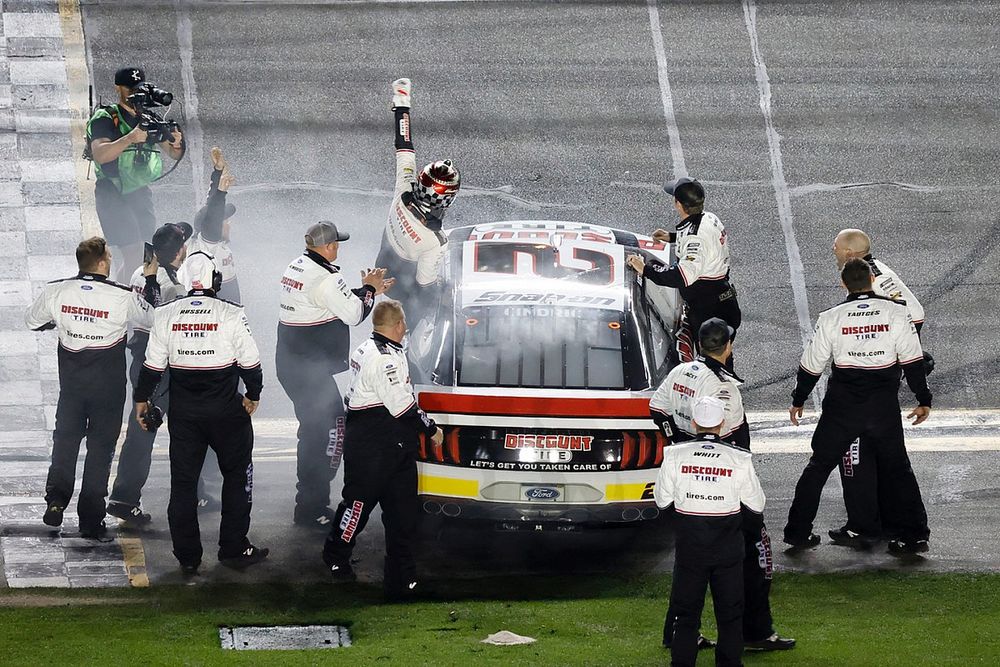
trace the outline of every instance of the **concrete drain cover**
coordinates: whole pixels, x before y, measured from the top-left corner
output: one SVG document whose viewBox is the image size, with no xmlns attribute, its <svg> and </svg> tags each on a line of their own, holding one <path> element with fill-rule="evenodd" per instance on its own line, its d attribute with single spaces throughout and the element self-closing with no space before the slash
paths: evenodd
<svg viewBox="0 0 1000 667">
<path fill-rule="evenodd" d="M 348 628 L 341 626 L 332 626 L 310 625 L 312 626 L 234 627 L 220 627 L 219 631 L 222 648 L 234 650 L 293 650 L 347 647 L 352 644 Z"/>
</svg>

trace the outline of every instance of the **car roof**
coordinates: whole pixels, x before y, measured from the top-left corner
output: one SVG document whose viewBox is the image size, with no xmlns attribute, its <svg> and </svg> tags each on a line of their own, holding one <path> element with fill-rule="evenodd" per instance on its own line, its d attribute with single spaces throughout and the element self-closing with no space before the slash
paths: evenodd
<svg viewBox="0 0 1000 667">
<path fill-rule="evenodd" d="M 539 220 L 517 220 L 482 224 L 451 230 L 448 236 L 462 243 L 460 267 L 454 267 L 461 307 L 505 305 L 547 305 L 610 309 L 621 312 L 626 309 L 628 300 L 627 281 L 631 275 L 625 264 L 626 245 L 620 242 L 623 238 L 639 245 L 641 239 L 655 244 L 652 239 L 600 225 L 567 221 Z"/>
</svg>

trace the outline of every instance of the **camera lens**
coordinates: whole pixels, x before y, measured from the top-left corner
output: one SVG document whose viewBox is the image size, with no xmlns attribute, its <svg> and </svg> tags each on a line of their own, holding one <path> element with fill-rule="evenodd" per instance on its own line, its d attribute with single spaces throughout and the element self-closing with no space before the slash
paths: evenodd
<svg viewBox="0 0 1000 667">
<path fill-rule="evenodd" d="M 172 103 L 173 97 L 172 93 L 161 89 L 154 88 L 151 92 L 154 100 L 158 103 L 164 106 L 168 106 Z"/>
</svg>

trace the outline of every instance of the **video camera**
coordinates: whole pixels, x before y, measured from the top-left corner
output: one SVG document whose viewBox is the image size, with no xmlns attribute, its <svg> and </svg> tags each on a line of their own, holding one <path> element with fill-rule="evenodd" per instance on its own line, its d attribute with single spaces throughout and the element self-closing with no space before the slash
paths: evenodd
<svg viewBox="0 0 1000 667">
<path fill-rule="evenodd" d="M 138 126 L 147 133 L 146 144 L 150 145 L 171 140 L 174 130 L 180 129 L 178 123 L 172 120 L 166 120 L 151 110 L 158 107 L 169 107 L 173 100 L 173 94 L 165 90 L 158 88 L 153 84 L 148 82 L 143 82 L 134 88 L 127 100 L 139 113 L 141 120 Z"/>
</svg>

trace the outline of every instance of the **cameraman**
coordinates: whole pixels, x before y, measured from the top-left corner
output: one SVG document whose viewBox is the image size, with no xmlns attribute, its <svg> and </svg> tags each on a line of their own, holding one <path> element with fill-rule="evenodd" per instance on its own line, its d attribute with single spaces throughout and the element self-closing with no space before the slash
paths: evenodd
<svg viewBox="0 0 1000 667">
<path fill-rule="evenodd" d="M 97 214 L 108 244 L 117 248 L 123 257 L 119 265 L 126 268 L 141 265 L 143 241 L 151 237 L 156 224 L 155 213 L 149 185 L 162 175 L 161 150 L 177 161 L 183 156 L 183 138 L 179 129 L 172 130 L 171 140 L 147 145 L 148 133 L 141 127 L 143 112 L 134 101 L 133 94 L 146 81 L 142 69 L 130 67 L 117 70 L 114 81 L 119 98 L 118 103 L 98 108 L 87 124 L 87 139 L 97 175 L 95 193 Z"/>
</svg>

